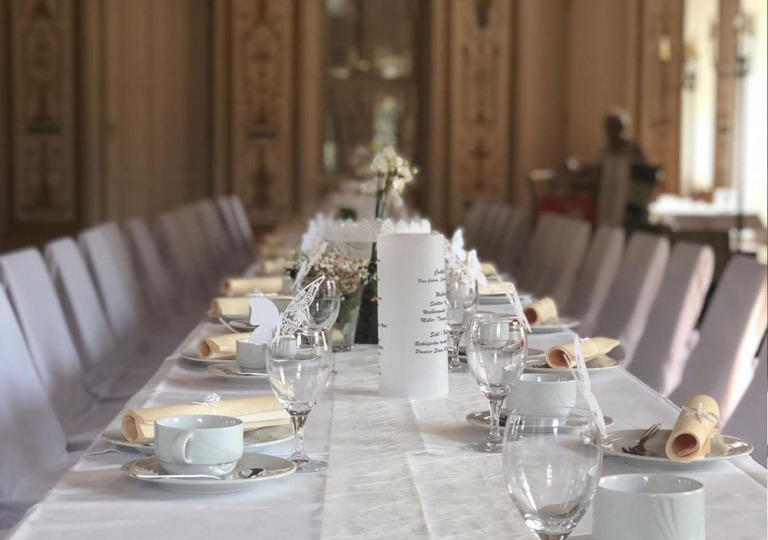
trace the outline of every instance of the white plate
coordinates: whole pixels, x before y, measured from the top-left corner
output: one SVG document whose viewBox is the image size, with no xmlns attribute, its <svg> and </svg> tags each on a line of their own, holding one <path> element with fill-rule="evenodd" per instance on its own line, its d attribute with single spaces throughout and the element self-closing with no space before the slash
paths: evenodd
<svg viewBox="0 0 768 540">
<path fill-rule="evenodd" d="M 253 372 L 241 372 L 239 365 L 235 362 L 225 363 L 212 365 L 205 369 L 207 372 L 215 376 L 243 381 L 259 381 L 267 378 L 266 369 L 260 370 Z"/>
<path fill-rule="evenodd" d="M 466 417 L 466 421 L 472 425 L 487 429 L 490 428 L 490 412 L 487 410 L 470 413 Z M 508 411 L 503 410 L 500 417 L 500 427 L 505 427 Z M 608 416 L 604 416 L 604 419 L 606 426 L 611 426 L 614 422 L 613 418 Z"/>
<path fill-rule="evenodd" d="M 296 470 L 296 465 L 284 458 L 260 454 L 244 454 L 237 464 L 235 471 L 254 468 L 261 468 L 266 471 L 257 477 L 249 479 L 229 477 L 222 479 L 192 478 L 139 478 L 134 475 L 166 474 L 156 457 L 149 457 L 129 462 L 120 467 L 123 474 L 138 481 L 148 483 L 169 491 L 191 494 L 220 494 L 241 492 L 255 488 L 259 482 L 289 475 Z"/>
<path fill-rule="evenodd" d="M 586 363 L 587 369 L 590 373 L 599 373 L 608 371 L 621 367 L 621 362 L 604 355 Z M 568 371 L 567 369 L 563 370 L 550 368 L 546 363 L 545 356 L 537 357 L 531 362 L 529 358 L 528 364 L 525 369 L 525 373 L 550 373 L 560 371 Z M 533 367 L 535 366 L 542 366 L 540 367 Z"/>
<path fill-rule="evenodd" d="M 735 437 L 723 436 L 724 448 L 714 449 L 703 458 L 687 463 L 673 461 L 666 456 L 665 445 L 671 433 L 670 429 L 662 429 L 645 444 L 645 448 L 650 452 L 650 456 L 638 456 L 624 453 L 621 447 L 629 447 L 636 444 L 647 428 L 641 429 L 622 430 L 608 433 L 604 439 L 603 446 L 605 454 L 619 457 L 626 463 L 640 467 L 669 470 L 691 470 L 704 468 L 721 461 L 751 454 L 753 450 L 752 445 Z"/>
<path fill-rule="evenodd" d="M 492 295 L 479 295 L 478 300 L 480 305 L 498 305 L 509 304 L 509 300 L 506 294 L 496 294 Z M 526 294 L 519 294 L 521 304 L 525 305 L 533 300 L 533 296 Z"/>
<path fill-rule="evenodd" d="M 575 328 L 580 324 L 580 321 L 575 319 L 564 317 L 551 319 L 537 325 L 531 325 L 531 332 L 534 334 L 541 334 L 559 332 Z"/>
<path fill-rule="evenodd" d="M 266 446 L 288 441 L 293 438 L 293 429 L 289 424 L 282 425 L 263 427 L 243 432 L 244 452 L 254 452 Z M 154 455 L 154 443 L 142 443 L 130 442 L 126 440 L 121 431 L 116 430 L 112 431 L 106 431 L 102 433 L 102 437 L 109 442 L 119 450 L 127 449 L 131 452 L 138 452 L 147 455 Z"/>
<path fill-rule="evenodd" d="M 184 352 L 179 354 L 179 358 L 180 358 L 191 363 L 197 363 L 205 365 L 217 364 L 223 362 L 231 362 L 236 360 L 235 355 L 225 357 L 213 358 L 205 358 L 201 357 L 197 351 L 192 352 Z"/>
</svg>

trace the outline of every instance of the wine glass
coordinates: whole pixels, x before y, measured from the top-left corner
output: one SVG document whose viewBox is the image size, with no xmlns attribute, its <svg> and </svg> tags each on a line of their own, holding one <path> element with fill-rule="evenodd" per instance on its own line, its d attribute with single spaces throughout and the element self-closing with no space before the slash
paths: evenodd
<svg viewBox="0 0 768 540">
<path fill-rule="evenodd" d="M 449 328 L 450 349 L 449 372 L 454 373 L 464 373 L 468 371 L 467 366 L 460 361 L 459 351 L 461 338 L 468 326 L 476 307 L 478 298 L 476 281 L 470 277 L 452 272 L 448 275 L 446 290 L 446 315 Z"/>
<path fill-rule="evenodd" d="M 491 427 L 488 437 L 481 441 L 468 445 L 467 450 L 488 453 L 500 453 L 502 449 L 502 438 L 499 428 L 501 407 L 512 386 L 524 370 L 527 353 L 527 336 L 523 325 L 518 317 L 506 314 L 490 314 L 473 320 L 472 330 L 467 340 L 468 360 L 471 364 L 476 381 L 481 390 L 488 400 L 491 417 Z"/>
<path fill-rule="evenodd" d="M 309 458 L 304 451 L 304 429 L 307 417 L 325 390 L 329 379 L 331 362 L 331 348 L 324 331 L 317 329 L 303 329 L 288 335 L 274 335 L 267 348 L 266 359 L 267 372 L 272 390 L 289 414 L 294 429 L 295 439 L 294 451 L 290 458 L 297 467 L 297 472 L 314 472 L 326 469 L 327 463 Z"/>
<path fill-rule="evenodd" d="M 602 455 L 601 434 L 597 426 L 594 413 L 587 409 L 569 407 L 521 408 L 509 411 L 503 446 L 503 467 L 509 494 L 528 527 L 543 540 L 564 540 L 570 535 L 586 512 L 594 496 L 601 473 Z"/>
<path fill-rule="evenodd" d="M 341 301 L 341 296 L 337 280 L 327 278 L 322 281 L 316 294 L 308 309 L 311 328 L 329 331 L 335 323 L 339 313 Z"/>
</svg>

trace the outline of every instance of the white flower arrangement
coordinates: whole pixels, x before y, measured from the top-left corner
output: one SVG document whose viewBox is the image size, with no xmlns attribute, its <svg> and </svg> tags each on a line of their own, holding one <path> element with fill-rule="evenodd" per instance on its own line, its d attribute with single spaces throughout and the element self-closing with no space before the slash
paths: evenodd
<svg viewBox="0 0 768 540">
<path fill-rule="evenodd" d="M 402 205 L 402 194 L 406 186 L 414 180 L 414 173 L 408 161 L 397 154 L 393 147 L 388 146 L 376 154 L 371 163 L 371 170 L 376 176 L 377 196 L 385 203 L 377 205 L 377 213 L 376 217 L 381 218 L 385 217 L 386 202 L 391 198 L 397 207 Z"/>
</svg>

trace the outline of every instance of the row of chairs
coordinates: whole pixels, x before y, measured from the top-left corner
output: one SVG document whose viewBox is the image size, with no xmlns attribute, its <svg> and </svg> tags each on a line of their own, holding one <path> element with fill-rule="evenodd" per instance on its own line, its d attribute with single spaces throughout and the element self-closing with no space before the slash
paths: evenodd
<svg viewBox="0 0 768 540">
<path fill-rule="evenodd" d="M 222 276 L 243 271 L 253 258 L 253 234 L 240 198 L 233 196 L 198 202 L 159 216 L 154 235 L 144 221 L 136 218 L 123 224 L 105 223 L 83 231 L 77 238 L 63 237 L 48 243 L 42 251 L 32 247 L 0 255 L 0 390 L 5 398 L 0 403 L 0 529 L 11 525 L 29 505 L 37 501 L 120 411 L 129 397 L 137 392 L 194 325 Z"/>
<path fill-rule="evenodd" d="M 524 211 L 497 202 L 475 201 L 467 215 L 466 236 L 469 244 L 475 243 L 482 258 L 495 261 L 500 268 L 514 277 L 520 289 L 538 296 L 552 296 L 562 314 L 580 319 L 579 334 L 613 337 L 621 341 L 625 355 L 624 365 L 647 385 L 680 406 L 694 394 L 707 393 L 720 402 L 723 425 L 734 415 L 729 425 L 760 447 L 765 444 L 765 422 L 766 370 L 765 347 L 754 357 L 766 332 L 768 300 L 766 266 L 744 256 L 735 256 L 730 260 L 702 318 L 714 271 L 714 253 L 711 247 L 687 242 L 676 242 L 672 247 L 666 237 L 640 232 L 633 233 L 627 242 L 623 228 L 600 227 L 593 233 L 588 222 L 553 214 L 542 214 L 527 239 L 528 219 Z M 759 422 L 754 416 L 755 411 L 735 414 L 737 407 L 751 385 L 763 388 Z"/>
</svg>

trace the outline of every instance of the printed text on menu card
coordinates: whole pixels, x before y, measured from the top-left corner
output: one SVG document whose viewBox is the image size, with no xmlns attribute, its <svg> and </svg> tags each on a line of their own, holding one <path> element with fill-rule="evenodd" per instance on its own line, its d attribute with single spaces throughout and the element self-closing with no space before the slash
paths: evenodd
<svg viewBox="0 0 768 540">
<path fill-rule="evenodd" d="M 447 337 L 448 333 L 445 301 L 446 291 L 445 285 L 446 281 L 444 268 L 438 268 L 431 277 L 425 278 L 418 278 L 418 284 L 435 289 L 434 298 L 430 300 L 429 305 L 423 309 L 420 317 L 418 323 L 422 325 L 431 325 L 436 322 L 440 322 L 445 327 L 438 331 L 430 330 L 427 340 L 418 340 L 414 342 L 415 350 L 415 354 L 430 354 L 443 352 L 447 350 Z"/>
</svg>

